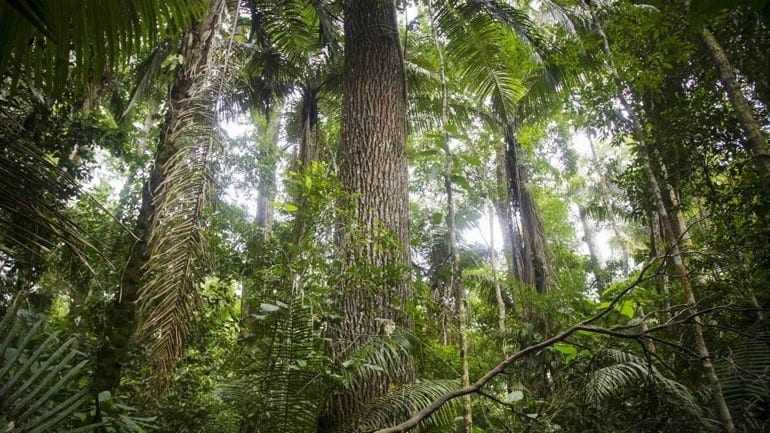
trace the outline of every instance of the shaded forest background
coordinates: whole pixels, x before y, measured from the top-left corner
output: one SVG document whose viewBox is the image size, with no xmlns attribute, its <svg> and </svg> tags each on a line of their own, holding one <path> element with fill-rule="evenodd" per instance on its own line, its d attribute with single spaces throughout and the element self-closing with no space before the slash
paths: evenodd
<svg viewBox="0 0 770 433">
<path fill-rule="evenodd" d="M 770 211 L 770 2 L 753 0 L 0 0 L 0 432 L 237 432 L 241 433 L 446 432 L 770 432 Z"/>
</svg>

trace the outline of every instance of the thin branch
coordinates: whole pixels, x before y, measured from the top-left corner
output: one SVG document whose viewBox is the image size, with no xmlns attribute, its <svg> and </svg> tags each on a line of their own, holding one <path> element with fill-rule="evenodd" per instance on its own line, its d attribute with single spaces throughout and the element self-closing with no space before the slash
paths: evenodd
<svg viewBox="0 0 770 433">
<path fill-rule="evenodd" d="M 544 349 L 564 340 L 576 332 L 582 330 L 592 330 L 591 324 L 606 316 L 624 297 L 644 280 L 647 273 L 660 257 L 655 257 L 644 266 L 635 280 L 628 286 L 616 295 L 605 309 L 549 338 L 521 350 L 509 356 L 485 374 L 470 386 L 451 391 L 437 398 L 430 404 L 413 415 L 407 420 L 395 426 L 378 430 L 374 433 L 404 433 L 414 428 L 421 422 L 432 415 L 445 404 L 452 400 L 469 394 L 478 393 L 493 379 L 504 372 L 506 368 L 518 360 L 531 354 L 539 352 Z"/>
</svg>

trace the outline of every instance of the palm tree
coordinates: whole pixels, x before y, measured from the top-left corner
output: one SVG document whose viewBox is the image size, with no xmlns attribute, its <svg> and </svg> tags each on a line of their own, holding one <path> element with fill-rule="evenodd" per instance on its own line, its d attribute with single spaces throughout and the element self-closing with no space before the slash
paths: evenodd
<svg viewBox="0 0 770 433">
<path fill-rule="evenodd" d="M 141 304 L 142 318 L 141 330 L 146 338 L 151 336 L 151 348 L 162 371 L 168 370 L 181 355 L 183 340 L 188 330 L 188 318 L 194 302 L 202 249 L 200 233 L 207 189 L 207 155 L 210 150 L 215 129 L 213 85 L 209 68 L 225 0 L 211 0 L 204 16 L 188 28 L 182 39 L 181 54 L 184 61 L 178 69 L 169 93 L 168 108 L 157 148 L 154 165 L 143 187 L 140 211 L 133 229 L 138 238 L 132 247 L 121 280 L 120 289 L 107 312 L 107 326 L 102 344 L 98 352 L 94 378 L 95 392 L 113 391 L 119 384 L 129 345 L 137 329 L 137 303 Z"/>
</svg>

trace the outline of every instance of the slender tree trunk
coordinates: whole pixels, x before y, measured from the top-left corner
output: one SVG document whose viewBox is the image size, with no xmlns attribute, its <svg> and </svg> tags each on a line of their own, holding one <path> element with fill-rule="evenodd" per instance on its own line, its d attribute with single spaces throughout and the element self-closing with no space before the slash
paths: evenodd
<svg viewBox="0 0 770 433">
<path fill-rule="evenodd" d="M 522 220 L 522 225 L 527 236 L 531 257 L 533 274 L 532 275 L 534 286 L 538 293 L 545 293 L 549 285 L 550 277 L 549 266 L 546 253 L 546 243 L 544 235 L 543 221 L 539 214 L 536 203 L 529 190 L 524 187 L 521 192 L 522 202 L 521 210 Z"/>
<path fill-rule="evenodd" d="M 520 246 L 520 238 L 518 228 L 512 213 L 510 191 L 506 174 L 506 166 L 503 150 L 498 147 L 495 149 L 496 159 L 496 179 L 497 191 L 495 191 L 494 203 L 496 210 L 498 220 L 502 229 L 503 239 L 503 251 L 507 268 L 508 278 L 522 281 L 522 264 Z"/>
<path fill-rule="evenodd" d="M 595 232 L 593 227 L 588 220 L 587 212 L 584 207 L 578 205 L 578 212 L 584 234 L 584 241 L 588 249 L 589 255 L 589 267 L 594 275 L 599 295 L 601 295 L 605 286 L 604 274 L 603 276 L 597 252 L 595 240 Z"/>
<path fill-rule="evenodd" d="M 515 141 L 515 126 L 509 125 L 505 131 L 505 142 L 504 155 L 507 195 L 510 201 L 511 215 L 514 222 L 521 221 L 520 232 L 521 237 L 520 242 L 513 242 L 512 247 L 512 256 L 515 258 L 518 254 L 521 258 L 520 281 L 523 283 L 530 286 L 534 284 L 534 272 L 531 248 L 530 237 L 531 233 L 527 229 L 523 220 L 523 200 L 522 190 L 523 184 L 520 174 L 520 169 L 517 152 L 517 144 Z"/>
<path fill-rule="evenodd" d="M 464 388 L 470 385 L 468 354 L 467 315 L 467 300 L 462 279 L 462 272 L 459 253 L 457 246 L 457 236 L 453 185 L 451 178 L 453 171 L 453 157 L 450 146 L 450 139 L 448 131 L 449 114 L 448 105 L 448 87 L 443 49 L 433 25 L 431 27 L 432 38 L 439 57 L 439 69 L 442 93 L 442 109 L 441 114 L 442 146 L 445 158 L 444 171 L 444 184 L 447 203 L 447 225 L 451 266 L 449 283 L 450 289 L 455 295 L 457 309 L 459 340 L 459 346 L 462 374 L 462 382 Z M 472 413 L 471 396 L 467 395 L 463 397 L 463 433 L 472 433 Z M 428 16 L 433 16 L 432 11 Z"/>
<path fill-rule="evenodd" d="M 498 330 L 502 336 L 506 333 L 506 306 L 501 284 L 497 275 L 497 254 L 495 242 L 494 220 L 495 216 L 495 212 L 494 208 L 491 204 L 488 209 L 489 227 L 489 254 L 490 266 L 492 270 L 495 290 L 495 295 L 497 307 L 498 321 Z"/>
<path fill-rule="evenodd" d="M 365 267 L 368 273 L 378 273 L 383 281 L 365 284 L 361 281 L 344 283 L 339 298 L 342 320 L 332 331 L 332 347 L 334 359 L 341 360 L 353 349 L 367 342 L 370 336 L 388 334 L 392 326 L 411 327 L 405 308 L 411 292 L 408 276 L 409 266 L 409 238 L 408 177 L 405 147 L 406 129 L 406 104 L 403 68 L 394 1 L 386 0 L 345 0 L 344 5 L 345 60 L 343 79 L 343 108 L 339 172 L 343 189 L 349 194 L 351 219 L 350 224 L 342 224 L 338 233 L 340 250 L 344 255 L 344 261 L 360 270 Z M 351 392 L 337 397 L 332 409 L 332 423 L 338 426 L 356 422 L 354 415 L 361 404 L 385 393 L 391 384 L 388 378 L 382 375 Z M 401 381 L 411 381 L 412 377 L 404 377 Z"/>
<path fill-rule="evenodd" d="M 522 248 L 521 247 L 522 264 L 521 281 L 536 288 L 539 293 L 545 293 L 548 284 L 549 276 L 547 257 L 545 250 L 546 245 L 543 230 L 543 224 L 534 201 L 528 188 L 525 175 L 522 171 L 521 162 L 518 157 L 518 144 L 515 137 L 515 126 L 511 124 L 506 127 L 505 136 L 505 165 L 510 198 L 513 202 L 513 209 L 518 211 L 521 222 Z M 514 244 L 514 258 L 516 253 Z"/>
<path fill-rule="evenodd" d="M 302 117 L 301 138 L 299 156 L 299 162 L 302 169 L 306 168 L 314 161 L 319 161 L 321 152 L 318 141 L 318 123 L 319 119 L 318 108 L 318 97 L 316 89 L 307 84 L 303 89 L 302 102 Z"/>
<path fill-rule="evenodd" d="M 276 192 L 276 167 L 278 163 L 278 144 L 280 129 L 280 116 L 284 107 L 281 102 L 265 120 L 264 124 L 264 131 L 260 131 L 260 137 L 254 145 L 258 146 L 264 160 L 260 165 L 258 175 L 259 183 L 257 189 L 257 197 L 255 223 L 259 231 L 258 235 L 249 246 L 249 250 L 256 258 L 255 262 L 244 271 L 248 274 L 254 275 L 254 270 L 262 269 L 269 263 L 265 263 L 263 254 L 265 243 L 270 238 L 274 216 L 274 208 L 273 204 Z M 249 292 L 262 283 L 258 283 L 251 287 L 243 286 L 241 296 L 242 303 L 241 314 L 241 319 L 244 326 L 242 331 L 246 333 L 250 332 L 256 324 L 256 320 L 251 317 L 253 294 Z"/>
<path fill-rule="evenodd" d="M 601 190 L 601 197 L 602 203 L 608 211 L 609 217 L 609 221 L 611 229 L 620 246 L 623 261 L 622 266 L 624 276 L 628 276 L 630 265 L 630 256 L 625 237 L 620 229 L 615 213 L 612 208 L 609 199 L 611 191 L 610 186 L 602 166 L 599 175 L 599 186 Z M 591 132 L 589 130 L 588 137 L 591 153 L 591 162 L 596 167 L 600 167 Z"/>
<path fill-rule="evenodd" d="M 770 146 L 758 120 L 755 116 L 750 104 L 743 93 L 739 83 L 734 69 L 723 49 L 710 30 L 703 28 L 701 36 L 716 67 L 721 81 L 724 86 L 747 140 L 748 147 L 753 157 L 753 161 L 765 191 L 770 191 Z"/>
<path fill-rule="evenodd" d="M 649 160 L 646 155 L 646 168 L 651 189 L 652 189 L 658 212 L 664 222 L 663 226 L 666 237 L 669 242 L 669 247 L 673 268 L 679 279 L 685 298 L 685 303 L 693 312 L 698 308 L 689 272 L 680 247 L 681 237 L 677 237 L 677 232 L 683 233 L 680 227 L 677 231 L 677 216 L 669 214 L 666 208 L 661 190 Z M 694 323 L 695 348 L 700 357 L 704 372 L 714 395 L 713 397 L 719 413 L 723 428 L 728 433 L 733 433 L 737 432 L 730 410 L 725 399 L 720 380 L 713 365 L 710 353 L 704 338 L 702 317 L 698 316 L 693 319 Z"/>
<path fill-rule="evenodd" d="M 174 132 L 179 130 L 183 120 L 179 118 L 179 114 L 185 112 L 191 102 L 190 94 L 196 84 L 196 80 L 206 79 L 206 74 L 200 72 L 206 70 L 210 56 L 210 52 L 224 5 L 224 0 L 211 0 L 208 12 L 200 22 L 195 24 L 184 34 L 181 51 L 184 61 L 178 70 L 169 94 L 168 109 L 163 125 L 153 168 L 143 188 L 140 211 L 135 224 L 134 231 L 138 238 L 130 250 L 129 257 L 123 272 L 118 293 L 106 312 L 104 334 L 96 356 L 93 387 L 95 392 L 108 391 L 114 392 L 120 383 L 123 367 L 126 362 L 130 344 L 137 326 L 136 305 L 138 294 L 144 280 L 144 267 L 148 259 L 147 243 L 154 214 L 154 193 L 161 186 L 163 179 L 161 168 L 175 155 Z"/>
<path fill-rule="evenodd" d="M 617 86 L 619 101 L 630 119 L 635 138 L 638 142 L 649 184 L 658 213 L 663 221 L 664 234 L 670 243 L 669 248 L 674 269 L 679 279 L 685 298 L 685 302 L 689 308 L 694 310 L 697 304 L 688 269 L 685 262 L 680 249 L 681 236 L 684 232 L 680 227 L 678 231 L 679 237 L 672 225 L 679 225 L 680 216 L 671 216 L 666 208 L 662 192 L 651 162 L 652 152 L 645 139 L 644 131 L 633 107 L 626 98 L 623 92 L 623 84 L 617 72 L 608 39 L 599 22 L 592 16 L 592 21 L 603 42 L 604 51 L 607 56 L 613 78 Z M 701 359 L 703 370 L 711 388 L 724 430 L 728 433 L 737 433 L 733 418 L 725 399 L 720 380 L 713 365 L 710 353 L 706 344 L 703 332 L 703 325 L 701 317 L 697 316 L 694 320 L 694 329 L 696 350 Z"/>
</svg>

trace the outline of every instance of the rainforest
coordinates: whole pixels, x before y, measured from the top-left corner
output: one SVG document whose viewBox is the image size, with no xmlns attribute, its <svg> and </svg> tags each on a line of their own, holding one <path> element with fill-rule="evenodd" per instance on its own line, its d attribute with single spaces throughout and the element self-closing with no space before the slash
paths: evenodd
<svg viewBox="0 0 770 433">
<path fill-rule="evenodd" d="M 0 433 L 770 433 L 770 0 L 0 0 Z"/>
</svg>

